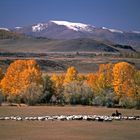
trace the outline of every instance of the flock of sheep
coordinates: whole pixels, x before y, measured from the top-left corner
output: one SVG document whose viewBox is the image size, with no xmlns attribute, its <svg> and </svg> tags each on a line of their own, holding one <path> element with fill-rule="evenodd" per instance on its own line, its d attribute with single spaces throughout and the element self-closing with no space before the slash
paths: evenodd
<svg viewBox="0 0 140 140">
<path fill-rule="evenodd" d="M 104 122 L 102 121 L 110 122 L 114 120 L 119 120 L 117 121 L 126 120 L 140 120 L 140 116 L 109 116 L 93 115 L 56 115 L 52 116 L 46 116 L 30 117 L 24 117 L 16 116 L 4 117 L 0 117 L 0 121 L 3 120 L 9 120 L 24 121 L 22 120 L 27 121 L 50 121 L 48 120 L 52 121 L 56 120 L 63 121 L 78 120 L 94 121 Z"/>
</svg>

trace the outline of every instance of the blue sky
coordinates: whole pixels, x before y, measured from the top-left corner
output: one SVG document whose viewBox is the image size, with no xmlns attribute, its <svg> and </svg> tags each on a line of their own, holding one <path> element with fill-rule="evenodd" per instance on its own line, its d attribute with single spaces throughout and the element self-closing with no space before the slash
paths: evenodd
<svg viewBox="0 0 140 140">
<path fill-rule="evenodd" d="M 40 22 L 46 22 L 49 20 L 64 20 L 69 21 L 86 23 L 91 24 L 95 26 L 100 27 L 104 26 L 109 28 L 113 28 L 130 31 L 131 30 L 136 30 L 140 31 L 140 0 L 0 0 L 0 27 L 7 27 L 24 26 L 29 25 Z"/>
</svg>

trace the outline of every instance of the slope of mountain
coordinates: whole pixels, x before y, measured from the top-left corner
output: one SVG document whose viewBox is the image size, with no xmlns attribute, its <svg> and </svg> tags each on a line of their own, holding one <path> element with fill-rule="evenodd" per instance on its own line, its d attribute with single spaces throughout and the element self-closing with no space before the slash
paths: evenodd
<svg viewBox="0 0 140 140">
<path fill-rule="evenodd" d="M 112 42 L 115 44 L 131 45 L 135 47 L 139 47 L 140 45 L 140 32 L 138 31 L 125 32 L 120 30 L 112 29 L 111 29 L 104 27 L 99 28 L 91 25 L 80 23 L 76 23 L 65 21 L 49 21 L 46 23 L 40 23 L 25 27 L 21 27 L 13 29 L 13 31 L 20 33 L 23 33 L 30 36 L 40 37 L 44 37 L 54 39 L 67 39 L 72 40 L 70 39 L 85 38 L 93 38 L 97 40 L 101 40 L 105 41 L 107 40 Z"/>
<path fill-rule="evenodd" d="M 54 39 L 50 39 L 39 37 L 35 38 L 29 37 L 25 37 L 13 39 L 13 37 L 6 39 L 0 39 L 0 51 L 3 52 L 24 52 L 37 53 L 56 52 L 78 52 L 76 51 L 83 52 L 111 52 L 116 53 L 122 51 L 132 52 L 136 51 L 132 48 L 130 47 L 124 48 L 126 47 L 121 47 L 121 45 L 118 45 L 116 46 L 111 43 L 108 42 L 98 41 L 94 39 L 90 38 L 81 38 L 77 39 L 65 40 L 60 39 L 58 40 Z"/>
<path fill-rule="evenodd" d="M 23 37 L 24 36 L 18 33 L 12 32 L 7 29 L 3 28 L 0 28 L 0 39 L 18 39 Z"/>
</svg>

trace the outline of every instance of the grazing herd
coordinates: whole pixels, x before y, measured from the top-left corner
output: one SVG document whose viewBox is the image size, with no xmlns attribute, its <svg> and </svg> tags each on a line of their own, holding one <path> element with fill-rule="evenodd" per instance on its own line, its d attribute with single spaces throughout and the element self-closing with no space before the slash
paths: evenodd
<svg viewBox="0 0 140 140">
<path fill-rule="evenodd" d="M 8 120 L 23 121 L 56 121 L 54 120 L 63 121 L 78 120 L 94 121 L 105 122 L 110 122 L 114 120 L 119 120 L 117 121 L 126 120 L 140 120 L 140 116 L 121 116 L 123 115 L 116 110 L 116 111 L 114 114 L 113 112 L 111 116 L 95 115 L 58 115 L 48 116 L 50 115 L 46 116 L 40 116 L 34 117 L 36 116 L 29 117 L 13 116 L 0 117 L 0 121 L 3 120 Z"/>
<path fill-rule="evenodd" d="M 105 122 L 110 122 L 114 120 L 119 120 L 117 121 L 126 120 L 140 120 L 140 116 L 109 116 L 93 115 L 57 115 L 53 116 L 46 116 L 30 117 L 24 117 L 16 116 L 4 117 L 0 117 L 0 120 L 9 120 L 24 121 L 36 121 L 34 120 L 39 121 L 56 121 L 54 120 L 63 121 L 78 120 L 94 121 Z"/>
</svg>

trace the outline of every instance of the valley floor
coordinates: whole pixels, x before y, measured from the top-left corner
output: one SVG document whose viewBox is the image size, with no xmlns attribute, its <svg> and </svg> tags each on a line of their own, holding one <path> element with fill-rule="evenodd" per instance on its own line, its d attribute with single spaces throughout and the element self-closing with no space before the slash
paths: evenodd
<svg viewBox="0 0 140 140">
<path fill-rule="evenodd" d="M 92 52 L 85 52 L 77 54 L 75 53 L 77 52 L 70 53 L 58 52 L 54 53 L 47 53 L 45 54 L 39 53 L 33 54 L 35 53 L 14 53 L 8 54 L 10 53 L 0 54 L 0 66 L 4 72 L 5 72 L 11 62 L 18 59 L 35 59 L 41 68 L 42 71 L 46 73 L 61 73 L 66 72 L 66 69 L 71 66 L 73 66 L 81 73 L 89 73 L 97 71 L 100 64 L 111 63 L 115 63 L 124 61 L 129 63 L 135 65 L 136 69 L 139 69 L 140 71 L 140 58 L 138 57 L 132 58 L 134 57 L 121 57 L 116 54 L 104 54 L 104 55 L 100 53 L 101 54 L 97 54 Z"/>
<path fill-rule="evenodd" d="M 105 122 L 89 121 L 91 122 L 85 121 L 19 121 L 10 121 L 6 120 L 8 121 L 0 121 L 0 140 L 55 140 L 98 140 L 102 139 L 107 140 L 139 140 L 140 136 L 140 121 L 121 121 Z M 87 114 L 111 115 L 116 109 L 110 108 L 111 109 L 99 107 L 85 106 L 66 106 L 62 107 L 56 106 L 35 106 L 19 107 L 1 106 L 0 109 L 0 116 L 10 116 L 14 115 L 25 116 L 33 116 L 54 115 L 58 115 Z M 140 110 L 128 109 L 117 109 L 124 115 L 140 115 Z"/>
</svg>

